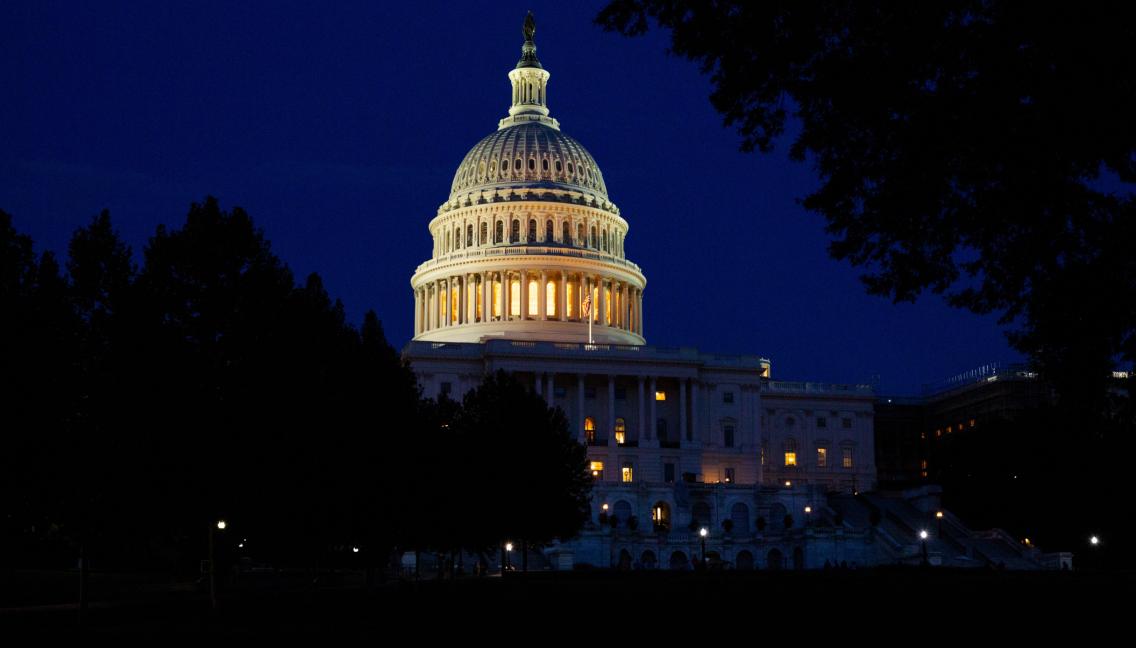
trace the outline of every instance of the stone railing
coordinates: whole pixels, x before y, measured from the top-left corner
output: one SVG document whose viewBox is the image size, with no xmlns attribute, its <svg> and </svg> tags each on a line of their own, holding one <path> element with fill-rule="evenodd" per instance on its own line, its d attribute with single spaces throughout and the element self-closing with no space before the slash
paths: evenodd
<svg viewBox="0 0 1136 648">
<path fill-rule="evenodd" d="M 641 274 L 641 269 L 637 264 L 620 257 L 588 248 L 580 248 L 563 245 L 543 245 L 537 244 L 529 245 L 523 244 L 500 244 L 462 249 L 422 263 L 416 269 L 416 274 L 453 262 L 465 260 L 491 260 L 507 258 L 515 256 L 551 256 L 572 257 L 598 261 L 623 267 Z"/>
<path fill-rule="evenodd" d="M 766 390 L 775 393 L 805 393 L 828 394 L 852 394 L 869 396 L 873 395 L 873 387 L 868 384 L 845 384 L 793 381 L 778 381 L 770 380 L 766 385 Z"/>
</svg>

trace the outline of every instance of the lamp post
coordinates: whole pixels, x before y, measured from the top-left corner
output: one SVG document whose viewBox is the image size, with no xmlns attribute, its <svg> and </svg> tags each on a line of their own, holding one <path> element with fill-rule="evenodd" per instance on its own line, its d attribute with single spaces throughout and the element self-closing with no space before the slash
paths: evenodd
<svg viewBox="0 0 1136 648">
<path fill-rule="evenodd" d="M 706 539 L 708 535 L 708 529 L 705 527 L 700 527 L 699 533 L 701 544 L 701 561 L 703 570 L 705 570 L 707 566 L 706 561 Z"/>
<path fill-rule="evenodd" d="M 925 566 L 929 565 L 927 546 L 927 540 L 929 536 L 928 532 L 924 529 L 919 531 L 919 536 L 921 540 L 922 565 Z"/>
<path fill-rule="evenodd" d="M 511 561 L 511 557 L 510 555 L 513 550 L 514 546 L 511 542 L 506 542 L 505 547 L 504 562 L 502 572 L 502 574 L 509 569 Z"/>
<path fill-rule="evenodd" d="M 216 591 L 215 548 L 215 532 L 218 530 L 223 531 L 227 526 L 226 521 L 222 519 L 217 521 L 209 526 L 209 542 L 208 546 L 209 558 L 209 580 L 211 607 L 215 611 L 218 607 Z"/>
<path fill-rule="evenodd" d="M 942 531 L 942 521 L 944 517 L 943 511 L 940 510 L 935 512 L 935 517 L 937 521 L 938 529 L 938 533 L 941 538 L 943 534 Z"/>
<path fill-rule="evenodd" d="M 806 525 L 805 523 L 806 528 L 810 527 L 811 523 L 811 519 L 812 507 L 810 506 L 804 506 L 804 512 L 806 516 Z"/>
</svg>

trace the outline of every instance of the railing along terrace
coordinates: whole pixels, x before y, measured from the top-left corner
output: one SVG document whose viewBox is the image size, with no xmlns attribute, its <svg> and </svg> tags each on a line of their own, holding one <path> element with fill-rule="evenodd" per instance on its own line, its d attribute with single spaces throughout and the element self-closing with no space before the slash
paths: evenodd
<svg viewBox="0 0 1136 648">
<path fill-rule="evenodd" d="M 626 259 L 594 250 L 570 246 L 548 245 L 497 244 L 489 247 L 481 247 L 452 252 L 424 262 L 417 267 L 416 273 L 454 261 L 470 259 L 491 259 L 495 257 L 523 256 L 529 255 L 569 256 L 605 262 L 623 266 L 637 272 L 642 272 L 638 265 Z"/>
</svg>

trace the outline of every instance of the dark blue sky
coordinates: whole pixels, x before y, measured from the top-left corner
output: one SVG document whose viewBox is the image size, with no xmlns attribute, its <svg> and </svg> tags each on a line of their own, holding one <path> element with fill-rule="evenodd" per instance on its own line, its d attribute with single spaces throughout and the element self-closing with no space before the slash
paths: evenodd
<svg viewBox="0 0 1136 648">
<path fill-rule="evenodd" d="M 539 57 L 550 72 L 549 105 L 565 131 L 583 143 L 600 163 L 611 197 L 631 225 L 625 249 L 649 279 L 644 310 L 646 336 L 650 344 L 692 346 L 713 352 L 759 354 L 771 358 L 775 378 L 843 382 L 878 380 L 884 392 L 915 392 L 924 384 L 994 360 L 1017 360 L 994 319 L 950 309 L 935 295 L 902 306 L 864 293 L 855 269 L 827 258 L 823 220 L 795 203 L 816 183 L 810 166 L 787 161 L 784 143 L 771 155 L 743 154 L 708 102 L 709 83 L 693 64 L 665 55 L 666 35 L 657 31 L 637 40 L 602 32 L 590 22 L 604 2 L 457 3 L 450 5 L 372 2 L 298 3 L 171 2 L 123 4 L 8 0 L 0 8 L 0 204 L 41 249 L 64 251 L 71 232 L 105 207 L 137 255 L 158 223 L 181 224 L 189 204 L 209 194 L 248 211 L 298 277 L 317 270 L 356 322 L 368 307 L 377 310 L 394 345 L 401 346 L 412 333 L 411 272 L 432 250 L 426 225 L 447 195 L 454 171 L 466 152 L 506 114 L 510 96 L 506 74 L 519 57 L 524 10 L 536 14 Z"/>
</svg>

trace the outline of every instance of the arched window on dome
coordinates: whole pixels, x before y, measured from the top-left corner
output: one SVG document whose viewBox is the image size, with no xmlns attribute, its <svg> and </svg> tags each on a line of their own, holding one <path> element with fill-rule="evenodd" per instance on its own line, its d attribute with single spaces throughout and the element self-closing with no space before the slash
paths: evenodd
<svg viewBox="0 0 1136 648">
<path fill-rule="evenodd" d="M 555 162 L 555 170 L 558 174 L 562 172 L 563 168 L 561 160 L 557 159 Z"/>
<path fill-rule="evenodd" d="M 481 221 L 479 228 L 479 245 L 485 245 L 487 242 L 487 223 Z"/>
<path fill-rule="evenodd" d="M 497 219 L 495 226 L 494 243 L 498 244 L 503 242 L 503 221 Z"/>
<path fill-rule="evenodd" d="M 608 248 L 608 233 L 606 229 L 602 232 L 602 248 L 605 252 L 609 251 Z"/>
<path fill-rule="evenodd" d="M 575 244 L 579 247 L 583 247 L 585 244 L 585 228 L 582 223 L 577 225 L 577 236 Z"/>
<path fill-rule="evenodd" d="M 597 230 L 596 226 L 592 226 L 590 233 L 590 240 L 589 247 L 596 249 L 597 247 Z"/>
<path fill-rule="evenodd" d="M 549 163 L 547 159 L 543 159 L 542 162 L 542 171 L 546 174 L 549 170 Z"/>
<path fill-rule="evenodd" d="M 535 159 L 531 158 L 529 158 L 527 164 L 529 172 L 530 171 L 534 171 L 535 169 L 536 164 L 535 163 Z"/>
<path fill-rule="evenodd" d="M 520 221 L 514 218 L 511 225 L 512 225 L 510 233 L 510 242 L 515 243 L 519 242 L 520 234 Z"/>
<path fill-rule="evenodd" d="M 447 230 L 446 232 L 445 247 L 445 253 L 449 253 L 451 249 L 451 232 Z"/>
<path fill-rule="evenodd" d="M 502 159 L 500 165 L 500 170 L 503 174 L 504 173 L 508 171 L 508 161 L 504 159 Z"/>
<path fill-rule="evenodd" d="M 522 163 L 521 158 L 516 158 L 514 161 L 514 171 L 520 171 L 522 167 Z"/>
<path fill-rule="evenodd" d="M 562 223 L 562 238 L 561 243 L 566 245 L 570 244 L 570 224 L 566 221 Z"/>
<path fill-rule="evenodd" d="M 455 226 L 454 231 L 454 235 L 453 239 L 454 243 L 454 249 L 456 250 L 461 248 L 461 231 L 460 226 Z"/>
<path fill-rule="evenodd" d="M 574 166 L 573 164 L 570 160 L 567 164 L 567 170 L 569 175 L 571 176 L 574 172 Z"/>
<path fill-rule="evenodd" d="M 484 181 L 486 172 L 486 165 L 484 161 L 479 162 L 479 179 Z"/>
<path fill-rule="evenodd" d="M 469 247 L 473 245 L 473 232 L 474 232 L 472 223 L 471 225 L 467 225 L 466 241 L 465 246 Z"/>
<path fill-rule="evenodd" d="M 534 219 L 529 219 L 528 224 L 527 240 L 530 244 L 537 240 L 537 221 Z"/>
<path fill-rule="evenodd" d="M 544 235 L 544 243 L 550 243 L 553 241 L 555 229 L 552 220 L 547 220 L 545 224 Z"/>
</svg>

